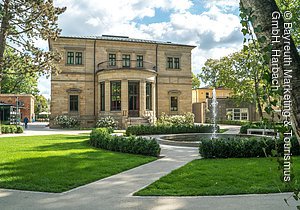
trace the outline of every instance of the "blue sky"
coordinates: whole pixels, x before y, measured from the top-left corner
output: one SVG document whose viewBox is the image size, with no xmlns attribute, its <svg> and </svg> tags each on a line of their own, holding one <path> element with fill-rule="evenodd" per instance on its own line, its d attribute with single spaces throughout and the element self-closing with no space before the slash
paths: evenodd
<svg viewBox="0 0 300 210">
<path fill-rule="evenodd" d="M 128 36 L 134 38 L 168 41 L 185 44 L 190 44 L 198 46 L 192 52 L 192 71 L 197 74 L 201 72 L 202 67 L 208 58 L 219 58 L 241 49 L 243 37 L 240 24 L 238 7 L 239 5 L 239 0 L 100 0 L 54 0 L 54 4 L 61 7 L 66 5 L 67 11 L 59 17 L 59 26 L 62 30 L 62 35 L 78 36 L 91 35 L 100 35 L 104 34 Z M 50 79 L 43 77 L 39 79 L 39 88 L 42 94 L 49 98 L 50 96 Z M 47 42 L 40 41 L 39 45 L 47 50 Z"/>
</svg>

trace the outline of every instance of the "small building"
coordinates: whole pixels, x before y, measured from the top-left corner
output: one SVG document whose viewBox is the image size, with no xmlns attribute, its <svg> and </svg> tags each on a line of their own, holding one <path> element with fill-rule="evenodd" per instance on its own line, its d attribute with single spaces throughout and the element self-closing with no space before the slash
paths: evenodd
<svg viewBox="0 0 300 210">
<path fill-rule="evenodd" d="M 258 119 L 255 103 L 251 103 L 245 102 L 238 103 L 235 99 L 232 98 L 232 90 L 225 88 L 221 87 L 216 89 L 216 97 L 218 102 L 217 111 L 217 121 L 222 122 L 229 120 L 236 121 L 257 121 Z M 211 105 L 212 101 L 212 94 L 213 88 L 209 87 L 205 87 L 196 89 L 192 90 L 193 100 L 193 112 L 195 115 L 195 122 L 200 123 L 210 123 L 212 118 L 212 109 Z"/>
<path fill-rule="evenodd" d="M 0 103 L 10 105 L 15 108 L 14 112 L 20 113 L 20 115 L 19 117 L 21 121 L 26 117 L 32 122 L 33 121 L 31 120 L 35 118 L 34 109 L 34 96 L 30 94 L 0 94 Z"/>
<path fill-rule="evenodd" d="M 78 119 L 83 127 L 89 127 L 94 126 L 96 121 L 101 118 L 108 116 L 112 117 L 119 122 L 119 126 L 124 128 L 132 124 L 154 122 L 163 112 L 170 115 L 182 114 L 192 111 L 192 92 L 191 51 L 195 46 L 158 41 L 138 39 L 121 36 L 101 35 L 103 36 L 77 37 L 60 36 L 55 40 L 49 40 L 49 49 L 53 51 L 59 51 L 64 58 L 58 65 L 61 71 L 59 74 L 52 74 L 51 79 L 51 106 L 50 127 L 55 126 L 53 119 L 57 116 L 62 115 L 67 115 Z"/>
</svg>

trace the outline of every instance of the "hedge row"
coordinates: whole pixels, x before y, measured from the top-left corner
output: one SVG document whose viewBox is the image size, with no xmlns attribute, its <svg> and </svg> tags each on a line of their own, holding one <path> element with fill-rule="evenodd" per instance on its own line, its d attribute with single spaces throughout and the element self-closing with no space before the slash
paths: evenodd
<svg viewBox="0 0 300 210">
<path fill-rule="evenodd" d="M 90 145 L 94 146 L 95 147 L 113 151 L 121 152 L 126 153 L 138 154 L 151 156 L 155 156 L 155 157 L 159 156 L 160 152 L 160 147 L 158 143 L 153 139 L 149 140 L 141 137 L 136 137 L 132 136 L 128 137 L 118 136 L 114 136 L 110 135 L 110 131 L 106 128 L 96 128 L 91 132 L 90 137 Z"/>
<path fill-rule="evenodd" d="M 23 131 L 24 131 L 22 126 L 18 125 L 1 125 L 1 131 L 3 134 L 12 133 L 23 133 Z"/>
<path fill-rule="evenodd" d="M 223 121 L 218 121 L 217 124 L 233 125 L 244 125 L 249 123 L 249 121 L 243 121 L 229 120 L 221 120 Z"/>
<path fill-rule="evenodd" d="M 267 155 L 272 155 L 272 150 L 276 150 L 276 147 L 279 153 L 283 154 L 284 148 L 284 144 L 283 140 L 275 140 L 271 138 L 254 137 L 250 138 L 242 137 L 235 137 L 233 138 L 203 139 L 200 139 L 199 153 L 200 153 L 202 157 L 207 158 L 231 158 L 236 157 L 234 158 L 249 157 L 264 157 Z M 300 155 L 300 149 L 299 144 L 296 137 L 291 137 L 291 153 L 293 156 Z"/>
<path fill-rule="evenodd" d="M 131 126 L 127 128 L 126 133 L 127 136 L 134 135 L 143 135 L 162 134 L 170 134 L 189 133 L 210 133 L 214 130 L 212 125 L 192 125 L 194 126 L 186 125 L 174 125 L 170 126 L 160 125 L 138 125 L 136 126 Z M 219 132 L 219 128 L 218 126 L 218 130 Z"/>
<path fill-rule="evenodd" d="M 246 124 L 240 127 L 240 133 L 245 134 L 247 133 L 247 129 L 253 128 L 260 129 L 274 129 L 274 128 L 278 130 L 282 130 L 282 125 L 278 124 L 274 125 L 270 124 L 266 124 L 259 122 L 255 123 L 251 122 Z"/>
</svg>

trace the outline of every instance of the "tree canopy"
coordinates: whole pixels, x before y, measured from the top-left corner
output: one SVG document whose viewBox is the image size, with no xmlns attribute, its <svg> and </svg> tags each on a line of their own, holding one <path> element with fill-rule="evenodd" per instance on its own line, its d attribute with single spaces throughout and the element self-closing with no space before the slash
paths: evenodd
<svg viewBox="0 0 300 210">
<path fill-rule="evenodd" d="M 59 71 L 54 61 L 58 62 L 61 58 L 59 52 L 48 52 L 38 47 L 38 41 L 41 40 L 56 39 L 61 30 L 59 29 L 57 24 L 58 16 L 65 11 L 66 8 L 62 8 L 54 7 L 53 0 L 4 0 L 0 2 L 0 82 L 0 92 L 2 92 L 1 88 L 3 76 L 9 74 L 28 74 L 34 77 L 37 73 L 47 73 L 51 71 Z M 17 55 L 21 59 L 14 59 Z"/>
</svg>

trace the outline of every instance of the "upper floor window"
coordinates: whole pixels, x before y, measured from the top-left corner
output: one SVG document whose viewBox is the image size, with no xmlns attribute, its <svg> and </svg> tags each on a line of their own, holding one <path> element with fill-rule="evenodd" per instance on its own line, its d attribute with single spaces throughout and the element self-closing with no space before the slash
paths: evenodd
<svg viewBox="0 0 300 210">
<path fill-rule="evenodd" d="M 130 55 L 126 54 L 122 56 L 122 60 L 123 62 L 122 66 L 125 67 L 130 67 Z"/>
<path fill-rule="evenodd" d="M 109 54 L 109 66 L 116 66 L 116 54 Z"/>
<path fill-rule="evenodd" d="M 78 95 L 70 95 L 69 98 L 69 108 L 70 112 L 78 112 L 79 108 L 78 110 L 79 104 L 79 99 Z"/>
<path fill-rule="evenodd" d="M 80 65 L 83 63 L 83 56 L 82 52 L 76 52 L 68 51 L 67 54 L 67 64 L 71 64 Z"/>
<path fill-rule="evenodd" d="M 172 69 L 180 69 L 180 59 L 177 57 L 167 57 L 167 68 Z"/>
<path fill-rule="evenodd" d="M 137 55 L 137 62 L 136 67 L 141 68 L 143 67 L 143 55 Z"/>
<path fill-rule="evenodd" d="M 206 98 L 209 98 L 209 92 L 206 92 Z"/>
</svg>

